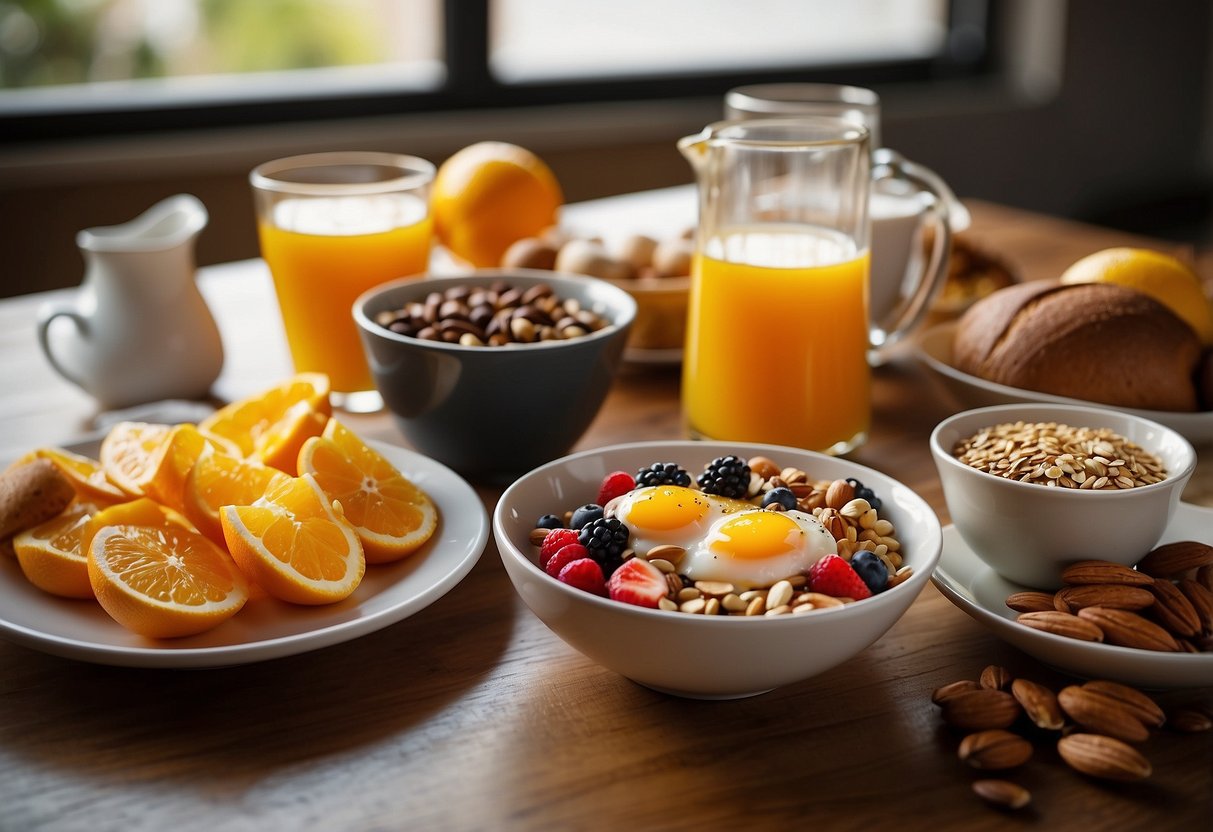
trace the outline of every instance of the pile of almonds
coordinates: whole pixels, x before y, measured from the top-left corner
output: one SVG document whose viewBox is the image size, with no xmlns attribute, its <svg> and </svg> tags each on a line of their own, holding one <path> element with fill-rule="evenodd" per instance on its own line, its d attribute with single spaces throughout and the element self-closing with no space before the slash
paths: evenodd
<svg viewBox="0 0 1213 832">
<path fill-rule="evenodd" d="M 559 228 L 550 228 L 538 237 L 529 237 L 518 240 L 504 253 L 501 264 L 503 268 L 529 268 L 587 275 L 608 280 L 628 280 L 644 278 L 682 277 L 689 275 L 694 247 L 690 231 L 679 236 L 660 240 L 642 234 L 633 234 L 608 244 L 597 238 L 576 237 Z"/>
<path fill-rule="evenodd" d="M 1152 731 L 1166 725 L 1176 731 L 1191 733 L 1213 729 L 1213 717 L 1198 708 L 1178 708 L 1167 715 L 1155 701 L 1137 689 L 1112 681 L 1098 680 L 1065 687 L 1058 692 L 1028 679 L 1016 678 L 1004 667 L 990 665 L 983 670 L 978 681 L 960 680 L 935 689 L 931 697 L 948 726 L 966 732 L 957 750 L 960 760 L 980 771 L 998 771 L 1021 767 L 1032 758 L 1035 748 L 1024 733 L 1056 739 L 1057 753 L 1069 767 L 1091 777 L 1123 782 L 1145 779 L 1153 772 L 1149 760 L 1129 743 L 1143 743 Z M 973 791 L 990 803 L 1014 810 L 1029 804 L 1032 795 L 1020 785 L 1004 779 L 983 779 L 973 782 Z M 1018 724 L 1025 729 L 1019 733 L 1009 730 Z"/>
<path fill-rule="evenodd" d="M 1213 546 L 1194 541 L 1179 541 L 1154 548 L 1135 568 L 1100 560 L 1079 561 L 1062 572 L 1063 588 L 1054 593 L 1029 591 L 1014 593 L 1005 600 L 1008 607 L 1020 613 L 1016 621 L 1027 626 L 1066 637 L 1154 651 L 1199 653 L 1213 651 Z"/>
</svg>

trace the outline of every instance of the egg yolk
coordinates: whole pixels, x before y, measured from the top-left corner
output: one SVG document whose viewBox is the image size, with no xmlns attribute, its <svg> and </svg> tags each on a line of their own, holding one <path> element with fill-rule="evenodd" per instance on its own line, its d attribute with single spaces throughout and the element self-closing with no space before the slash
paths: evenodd
<svg viewBox="0 0 1213 832">
<path fill-rule="evenodd" d="M 638 496 L 629 507 L 625 522 L 638 528 L 659 531 L 666 531 L 681 528 L 697 522 L 709 512 L 709 505 L 700 492 L 677 486 L 655 486 L 646 494 Z"/>
<path fill-rule="evenodd" d="M 727 520 L 718 527 L 718 537 L 710 543 L 710 550 L 734 559 L 749 560 L 759 560 L 780 555 L 799 549 L 805 532 L 793 519 L 781 513 L 766 510 L 750 512 Z"/>
</svg>

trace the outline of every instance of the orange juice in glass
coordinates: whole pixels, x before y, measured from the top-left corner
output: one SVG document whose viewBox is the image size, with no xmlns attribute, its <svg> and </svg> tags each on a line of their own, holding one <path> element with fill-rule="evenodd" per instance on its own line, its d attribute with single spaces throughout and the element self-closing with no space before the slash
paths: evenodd
<svg viewBox="0 0 1213 832">
<path fill-rule="evenodd" d="M 684 415 L 690 435 L 701 438 L 779 444 L 841 454 L 866 441 L 870 423 L 868 287 L 870 222 L 867 211 L 871 172 L 867 128 L 836 117 L 803 117 L 721 122 L 678 144 L 699 175 L 700 215 L 689 302 L 682 385 Z"/>
<path fill-rule="evenodd" d="M 389 280 L 427 271 L 432 236 L 427 194 L 434 172 L 434 165 L 420 158 L 380 153 L 326 153 L 280 159 L 257 167 L 250 177 L 255 192 L 260 248 L 272 275 L 295 369 L 329 374 L 336 404 L 348 410 L 365 411 L 381 407 L 351 313 L 354 300 L 367 289 Z"/>
<path fill-rule="evenodd" d="M 869 393 L 867 289 L 869 259 L 866 251 L 858 253 L 849 237 L 823 229 L 760 225 L 723 230 L 704 242 L 694 261 L 684 368 L 683 403 L 689 429 L 693 435 L 742 441 L 767 442 L 818 450 L 856 444 L 867 434 L 869 423 Z M 738 333 L 749 330 L 754 336 L 738 338 Z"/>
</svg>

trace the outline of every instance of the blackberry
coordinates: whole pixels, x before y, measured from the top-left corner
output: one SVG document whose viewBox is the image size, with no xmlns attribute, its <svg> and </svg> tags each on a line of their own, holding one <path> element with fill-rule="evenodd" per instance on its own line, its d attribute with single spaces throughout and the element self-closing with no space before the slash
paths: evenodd
<svg viewBox="0 0 1213 832">
<path fill-rule="evenodd" d="M 772 504 L 777 504 L 785 510 L 793 510 L 797 508 L 798 502 L 794 493 L 788 487 L 777 487 L 767 492 L 762 499 L 762 507 L 766 508 Z"/>
<path fill-rule="evenodd" d="M 536 523 L 536 528 L 540 528 L 552 530 L 564 528 L 563 520 L 555 514 L 545 514 L 538 519 Z"/>
<path fill-rule="evenodd" d="M 731 498 L 744 498 L 750 483 L 750 469 L 745 460 L 733 455 L 729 455 L 713 460 L 698 478 L 698 484 L 704 492 Z"/>
<path fill-rule="evenodd" d="M 847 478 L 846 482 L 854 488 L 855 493 L 855 497 L 866 500 L 873 509 L 879 511 L 883 502 L 878 498 L 873 490 L 863 485 L 863 483 L 855 478 Z"/>
<path fill-rule="evenodd" d="M 590 523 L 602 517 L 604 512 L 603 507 L 594 503 L 590 503 L 579 507 L 573 511 L 569 524 L 569 528 L 579 530 Z"/>
<path fill-rule="evenodd" d="M 622 554 L 628 547 L 630 536 L 630 529 L 617 518 L 600 517 L 583 527 L 579 534 L 579 542 L 586 548 L 590 557 L 602 567 L 604 575 L 610 575 L 622 562 Z"/>
<path fill-rule="evenodd" d="M 867 586 L 872 593 L 876 594 L 882 591 L 887 587 L 888 579 L 888 571 L 883 561 L 875 553 L 864 550 L 855 553 L 850 562 L 851 566 Z"/>
<path fill-rule="evenodd" d="M 669 462 L 665 463 L 655 463 L 647 468 L 642 469 L 637 473 L 636 480 L 637 486 L 653 486 L 666 484 L 687 487 L 691 486 L 691 478 L 688 472 L 675 463 Z"/>
</svg>

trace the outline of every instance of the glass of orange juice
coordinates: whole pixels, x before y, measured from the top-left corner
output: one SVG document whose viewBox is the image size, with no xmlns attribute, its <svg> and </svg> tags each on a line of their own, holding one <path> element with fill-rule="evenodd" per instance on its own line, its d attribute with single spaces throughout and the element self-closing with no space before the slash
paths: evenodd
<svg viewBox="0 0 1213 832">
<path fill-rule="evenodd" d="M 367 289 L 389 280 L 426 272 L 433 238 L 427 198 L 436 167 L 419 157 L 375 152 L 331 152 L 289 157 L 265 163 L 251 171 L 261 251 L 272 275 L 295 370 L 321 372 L 329 375 L 335 404 L 349 411 L 364 412 L 382 408 L 352 316 L 353 301 Z"/>
<path fill-rule="evenodd" d="M 700 193 L 699 222 L 689 301 L 682 390 L 684 415 L 692 437 L 771 443 L 842 454 L 867 440 L 870 420 L 868 303 L 871 159 L 868 128 L 839 117 L 806 117 L 720 122 L 678 143 L 697 173 Z"/>
</svg>

